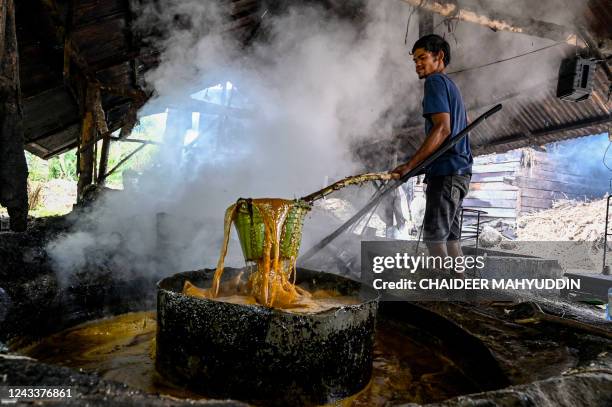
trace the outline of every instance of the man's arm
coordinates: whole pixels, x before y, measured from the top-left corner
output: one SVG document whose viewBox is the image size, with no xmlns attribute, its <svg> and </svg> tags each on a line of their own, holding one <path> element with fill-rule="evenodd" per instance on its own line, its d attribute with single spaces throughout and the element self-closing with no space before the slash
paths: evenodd
<svg viewBox="0 0 612 407">
<path fill-rule="evenodd" d="M 391 171 L 395 179 L 398 179 L 410 171 L 434 153 L 441 146 L 451 133 L 450 117 L 450 113 L 433 113 L 431 117 L 433 124 L 432 128 L 423 143 L 407 163 L 400 165 Z"/>
</svg>

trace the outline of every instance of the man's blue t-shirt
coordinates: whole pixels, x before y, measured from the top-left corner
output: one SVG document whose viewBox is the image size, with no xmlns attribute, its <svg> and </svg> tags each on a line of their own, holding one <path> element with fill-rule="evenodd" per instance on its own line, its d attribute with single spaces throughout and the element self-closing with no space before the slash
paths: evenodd
<svg viewBox="0 0 612 407">
<path fill-rule="evenodd" d="M 451 133 L 449 137 L 454 137 L 467 126 L 467 118 L 463 101 L 459 90 L 452 80 L 443 74 L 437 73 L 427 77 L 425 81 L 425 89 L 423 101 L 423 115 L 426 120 L 425 129 L 427 136 L 433 126 L 431 115 L 435 113 L 450 113 Z M 473 160 L 468 135 L 452 148 L 433 162 L 426 170 L 427 176 L 457 175 L 471 174 Z"/>
</svg>

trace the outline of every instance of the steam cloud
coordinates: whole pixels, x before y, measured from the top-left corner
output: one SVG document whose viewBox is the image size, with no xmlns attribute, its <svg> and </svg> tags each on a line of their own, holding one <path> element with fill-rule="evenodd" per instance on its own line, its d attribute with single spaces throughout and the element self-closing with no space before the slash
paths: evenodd
<svg viewBox="0 0 612 407">
<path fill-rule="evenodd" d="M 222 220 L 225 209 L 239 197 L 299 197 L 322 187 L 325 179 L 339 178 L 362 170 L 351 156 L 350 148 L 352 141 L 373 136 L 375 124 L 379 133 L 381 115 L 386 115 L 385 123 L 389 130 L 392 124 L 401 120 L 406 111 L 388 114 L 393 106 L 415 105 L 421 96 L 408 51 L 403 41 L 405 22 L 411 8 L 392 2 L 367 8 L 367 21 L 363 27 L 339 19 L 316 7 L 294 7 L 284 14 L 263 20 L 269 38 L 244 50 L 228 36 L 206 28 L 224 24 L 219 10 L 213 3 L 193 1 L 169 1 L 163 11 L 151 6 L 142 9 L 137 24 L 143 30 L 154 27 L 161 39 L 162 59 L 160 66 L 146 75 L 146 83 L 155 89 L 156 97 L 144 110 L 158 110 L 159 106 L 181 106 L 192 95 L 208 86 L 230 82 L 247 102 L 244 108 L 250 112 L 250 117 L 241 121 L 240 131 L 221 135 L 205 144 L 219 148 L 189 154 L 179 161 L 185 134 L 183 127 L 174 129 L 175 139 L 168 140 L 155 159 L 156 165 L 140 177 L 136 189 L 119 194 L 108 194 L 77 225 L 78 232 L 53 241 L 49 249 L 57 267 L 65 271 L 80 269 L 85 263 L 102 259 L 106 262 L 129 260 L 134 270 L 171 272 L 215 265 L 222 239 Z M 229 263 L 241 264 L 240 250 L 234 242 Z M 160 254 L 159 241 L 160 227 L 166 249 Z M 188 21 L 177 20 L 174 15 L 189 16 Z M 160 263 L 170 270 L 156 270 Z M 165 135 L 173 133 L 173 128 L 166 128 Z M 166 125 L 173 126 L 169 115 Z"/>
<path fill-rule="evenodd" d="M 393 127 L 405 122 L 410 112 L 419 111 L 422 87 L 415 76 L 409 50 L 417 35 L 417 19 L 413 17 L 406 46 L 404 38 L 410 8 L 401 2 L 367 1 L 361 25 L 343 20 L 316 6 L 292 7 L 281 15 L 262 17 L 262 28 L 267 34 L 266 39 L 246 49 L 216 28 L 226 23 L 216 3 L 191 0 L 168 0 L 162 10 L 154 5 L 141 6 L 136 24 L 144 35 L 155 34 L 163 51 L 160 66 L 146 75 L 146 83 L 155 90 L 156 97 L 142 112 L 158 111 L 166 107 L 185 107 L 190 97 L 208 87 L 230 82 L 249 117 L 241 120 L 229 119 L 225 132 L 200 133 L 207 148 L 184 150 L 186 128 L 191 127 L 189 114 L 181 120 L 171 120 L 172 109 L 166 122 L 165 139 L 152 167 L 139 178 L 137 187 L 115 194 L 108 194 L 78 221 L 75 232 L 51 243 L 48 248 L 57 268 L 66 275 L 89 264 L 129 265 L 130 271 L 165 274 L 215 265 L 221 244 L 223 212 L 239 197 L 274 197 L 297 198 L 322 187 L 325 180 L 346 176 L 364 170 L 351 154 L 351 145 L 359 141 L 389 136 Z M 531 40 L 523 35 L 519 45 L 503 43 L 510 37 L 487 37 L 488 49 L 474 53 L 475 47 L 464 38 L 483 28 L 460 24 L 457 33 L 457 43 L 450 42 L 457 56 L 454 67 L 468 66 L 518 48 L 520 52 Z M 468 94 L 467 101 L 492 92 L 503 92 L 499 70 L 490 73 L 480 89 Z M 230 246 L 229 264 L 242 264 L 240 250 L 235 241 Z M 302 247 L 307 247 L 317 236 L 307 233 Z M 205 128 L 209 116 L 200 114 L 199 129 Z M 506 67 L 515 77 L 525 75 L 511 67 Z M 505 88 L 513 88 L 512 79 L 508 79 Z"/>
</svg>

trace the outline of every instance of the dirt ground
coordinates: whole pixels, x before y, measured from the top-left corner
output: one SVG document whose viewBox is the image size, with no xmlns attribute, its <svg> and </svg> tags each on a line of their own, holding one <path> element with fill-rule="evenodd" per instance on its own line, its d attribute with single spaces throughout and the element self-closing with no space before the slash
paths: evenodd
<svg viewBox="0 0 612 407">
<path fill-rule="evenodd" d="M 517 221 L 517 240 L 521 242 L 520 246 L 533 249 L 533 253 L 529 253 L 537 256 L 558 259 L 563 269 L 577 269 L 601 272 L 603 265 L 604 235 L 607 197 L 597 200 L 589 201 L 561 200 L 554 203 L 553 208 L 536 213 L 520 216 Z M 545 244 L 528 244 L 522 242 L 552 242 Z"/>
<path fill-rule="evenodd" d="M 512 240 L 499 234 L 499 241 L 488 247 L 497 250 L 558 260 L 563 270 L 586 270 L 600 272 L 602 268 L 604 241 L 604 233 L 607 198 L 591 201 L 562 200 L 555 202 L 553 208 L 517 217 L 516 239 Z M 329 198 L 318 203 L 315 211 L 327 212 L 339 223 L 346 221 L 356 212 L 356 208 L 349 201 L 338 198 Z M 367 225 L 374 228 L 377 236 L 385 236 L 386 226 L 378 214 L 374 213 Z M 425 205 L 418 196 L 411 204 L 414 213 L 418 215 L 420 207 Z M 365 223 L 364 219 L 356 229 L 361 229 Z M 489 222 L 494 227 L 497 222 Z M 609 258 L 612 262 L 612 252 Z"/>
<path fill-rule="evenodd" d="M 607 198 L 588 202 L 569 200 L 561 200 L 554 203 L 553 208 L 519 217 L 517 222 L 518 226 L 518 240 L 527 241 L 578 241 L 591 242 L 594 248 L 603 249 L 606 207 Z"/>
</svg>

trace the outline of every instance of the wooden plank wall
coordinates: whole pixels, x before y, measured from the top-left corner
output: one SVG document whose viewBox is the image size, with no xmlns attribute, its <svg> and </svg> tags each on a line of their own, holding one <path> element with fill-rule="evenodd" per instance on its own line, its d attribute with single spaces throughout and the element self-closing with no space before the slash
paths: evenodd
<svg viewBox="0 0 612 407">
<path fill-rule="evenodd" d="M 472 179 L 468 196 L 464 200 L 463 207 L 486 211 L 487 215 L 482 215 L 484 220 L 502 218 L 510 223 L 514 223 L 520 206 L 520 193 L 518 187 L 510 184 L 505 179 L 516 175 L 521 166 L 522 150 L 515 150 L 502 154 L 495 154 L 475 157 L 474 162 Z"/>
<path fill-rule="evenodd" d="M 595 186 L 588 174 L 572 173 L 567 164 L 571 157 L 565 157 L 525 148 L 501 154 L 494 154 L 475 157 L 469 194 L 464 200 L 462 207 L 486 211 L 487 215 L 481 215 L 481 221 L 501 219 L 510 224 L 515 224 L 518 215 L 551 208 L 554 201 L 561 199 L 574 199 L 597 198 L 603 196 L 606 191 L 599 186 Z M 415 184 L 415 194 L 423 194 L 423 184 Z M 473 223 L 475 216 L 466 215 L 467 224 Z"/>
<path fill-rule="evenodd" d="M 514 176 L 505 177 L 505 182 L 520 188 L 521 195 L 520 199 L 519 214 L 528 213 L 551 208 L 554 200 L 565 199 L 577 199 L 581 200 L 600 197 L 607 191 L 594 184 L 587 173 L 572 173 L 567 164 L 571 157 L 566 158 L 529 149 L 523 149 L 523 164 Z"/>
<path fill-rule="evenodd" d="M 598 186 L 594 186 L 589 174 L 572 172 L 567 164 L 571 157 L 565 157 L 529 149 L 521 149 L 502 154 L 481 156 L 475 158 L 470 192 L 464 202 L 464 207 L 487 211 L 485 218 L 502 218 L 510 223 L 514 222 L 519 215 L 551 208 L 554 201 L 561 199 L 585 199 L 601 197 L 606 191 Z"/>
</svg>

